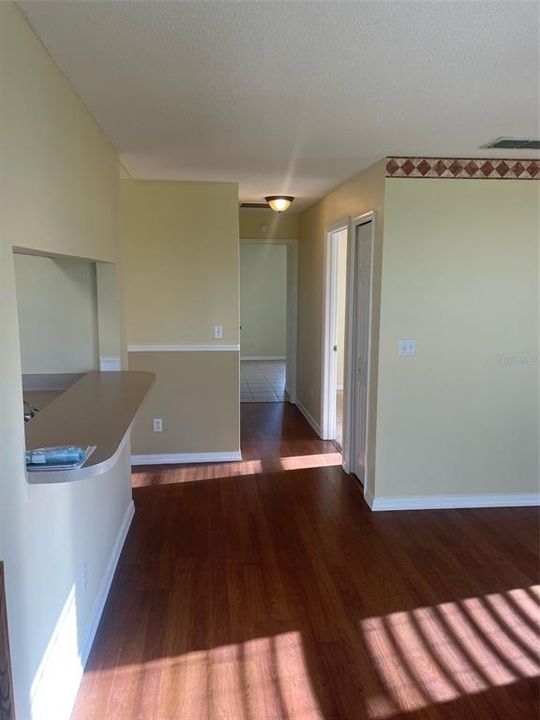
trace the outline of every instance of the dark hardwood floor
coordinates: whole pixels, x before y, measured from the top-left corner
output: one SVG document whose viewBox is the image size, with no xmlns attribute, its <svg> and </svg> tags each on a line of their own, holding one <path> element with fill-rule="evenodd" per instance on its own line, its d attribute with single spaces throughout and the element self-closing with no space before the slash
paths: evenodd
<svg viewBox="0 0 540 720">
<path fill-rule="evenodd" d="M 364 720 L 436 718 L 502 720 L 537 718 L 539 657 L 538 516 L 534 508 L 373 513 L 365 505 L 359 483 L 342 472 L 334 445 L 318 440 L 295 407 L 275 404 L 242 404 L 242 441 L 244 462 L 209 466 L 139 469 L 133 475 L 136 512 L 76 702 L 72 720 Z"/>
</svg>

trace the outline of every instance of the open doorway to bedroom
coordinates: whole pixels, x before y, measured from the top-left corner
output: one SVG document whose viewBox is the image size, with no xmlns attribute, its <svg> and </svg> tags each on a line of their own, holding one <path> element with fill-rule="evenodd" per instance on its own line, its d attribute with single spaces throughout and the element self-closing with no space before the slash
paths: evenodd
<svg viewBox="0 0 540 720">
<path fill-rule="evenodd" d="M 345 337 L 347 286 L 348 220 L 345 220 L 328 230 L 326 240 L 325 275 L 324 341 L 322 410 L 323 426 L 323 437 L 333 441 L 342 449 L 343 439 L 345 356 L 346 341 Z"/>
<path fill-rule="evenodd" d="M 241 360 L 240 364 L 241 402 L 276 402 L 295 401 L 296 383 L 296 242 L 284 240 L 269 241 L 255 240 L 241 240 L 240 247 L 240 350 Z"/>
</svg>

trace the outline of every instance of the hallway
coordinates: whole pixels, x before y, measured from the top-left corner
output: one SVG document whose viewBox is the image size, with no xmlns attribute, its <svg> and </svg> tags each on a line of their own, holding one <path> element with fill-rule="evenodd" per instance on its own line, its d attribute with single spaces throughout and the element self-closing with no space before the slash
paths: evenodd
<svg viewBox="0 0 540 720">
<path fill-rule="evenodd" d="M 535 508 L 371 513 L 356 480 L 343 473 L 334 444 L 319 440 L 294 406 L 277 403 L 242 404 L 242 462 L 211 465 L 139 468 L 133 474 L 135 514 L 75 705 L 72 720 L 282 720 L 351 720 L 395 718 L 523 719 L 537 717 L 537 589 L 533 588 L 538 564 L 538 533 Z"/>
</svg>

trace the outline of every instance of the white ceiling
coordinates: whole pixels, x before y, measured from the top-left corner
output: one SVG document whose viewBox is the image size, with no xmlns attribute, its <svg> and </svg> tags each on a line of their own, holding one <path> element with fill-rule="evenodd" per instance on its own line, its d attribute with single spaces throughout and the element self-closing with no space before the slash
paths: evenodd
<svg viewBox="0 0 540 720">
<path fill-rule="evenodd" d="M 241 200 L 258 200 L 267 194 L 286 193 L 296 195 L 298 210 L 384 155 L 418 155 L 520 157 L 524 152 L 480 151 L 478 146 L 498 136 L 539 136 L 539 3 L 520 1 L 494 2 L 490 0 L 417 2 L 413 0 L 332 2 L 267 1 L 168 2 L 20 0 L 19 5 L 47 48 L 120 153 L 123 164 L 134 178 L 239 181 Z"/>
</svg>

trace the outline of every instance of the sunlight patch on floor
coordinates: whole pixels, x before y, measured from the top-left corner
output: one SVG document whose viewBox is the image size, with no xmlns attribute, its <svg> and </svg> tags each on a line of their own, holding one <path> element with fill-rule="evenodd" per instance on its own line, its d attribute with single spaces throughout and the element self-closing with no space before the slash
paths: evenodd
<svg viewBox="0 0 540 720">
<path fill-rule="evenodd" d="M 465 695 L 479 693 L 493 687 L 508 685 L 523 679 L 536 677 L 540 671 L 539 654 L 539 635 L 540 609 L 538 603 L 538 586 L 525 589 L 519 589 L 427 607 L 362 620 L 360 624 L 370 657 L 384 691 L 368 698 L 367 706 L 369 717 L 378 720 L 390 718 L 397 713 L 412 712 L 439 703 L 449 702 Z"/>
<path fill-rule="evenodd" d="M 132 483 L 133 487 L 193 482 L 197 481 L 255 475 L 266 473 L 280 472 L 284 470 L 298 470 L 322 467 L 340 466 L 342 462 L 342 455 L 338 452 L 312 454 L 245 460 L 239 462 L 213 463 L 170 467 L 160 466 L 153 472 L 147 469 L 137 470 L 132 470 Z"/>
<path fill-rule="evenodd" d="M 330 453 L 312 455 L 304 455 L 289 457 L 284 457 L 280 458 L 281 470 L 289 470 L 313 468 L 329 466 L 341 466 L 342 462 L 342 455 L 338 452 Z"/>
<path fill-rule="evenodd" d="M 160 696 L 166 701 L 167 715 L 160 715 L 157 707 L 149 708 L 147 717 L 180 720 L 219 718 L 234 720 L 253 720 L 263 717 L 287 718 L 291 720 L 324 720 L 324 714 L 320 711 L 315 693 L 312 688 L 303 651 L 301 633 L 289 632 L 271 637 L 256 638 L 242 642 L 189 652 L 180 656 L 146 661 L 93 672 L 97 674 L 113 673 L 118 681 L 123 676 L 132 684 L 139 686 L 138 696 L 144 700 L 146 683 L 160 682 Z M 90 677 L 93 671 L 87 671 L 86 675 Z"/>
</svg>

